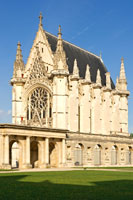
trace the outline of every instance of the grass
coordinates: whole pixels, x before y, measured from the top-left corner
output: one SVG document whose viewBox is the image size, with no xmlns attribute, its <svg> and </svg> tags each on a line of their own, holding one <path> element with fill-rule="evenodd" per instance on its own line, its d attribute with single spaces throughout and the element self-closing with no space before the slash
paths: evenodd
<svg viewBox="0 0 133 200">
<path fill-rule="evenodd" d="M 111 170 L 112 169 L 124 171 L 133 171 L 133 167 L 82 167 L 82 169 L 99 169 L 97 170 L 102 169 L 110 169 Z"/>
<path fill-rule="evenodd" d="M 68 171 L 62 172 L 64 171 L 56 172 L 36 172 L 14 173 L 6 173 L 0 174 L 0 200 L 8 200 L 6 199 L 15 200 L 57 200 L 133 200 L 133 172 L 128 172 L 98 171 L 94 171 L 80 170 L 78 171 Z"/>
</svg>

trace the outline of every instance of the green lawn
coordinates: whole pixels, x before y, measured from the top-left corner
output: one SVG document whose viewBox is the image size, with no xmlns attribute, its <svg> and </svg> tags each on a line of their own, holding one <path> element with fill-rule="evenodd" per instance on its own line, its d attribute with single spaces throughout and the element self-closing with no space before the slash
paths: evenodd
<svg viewBox="0 0 133 200">
<path fill-rule="evenodd" d="M 99 169 L 97 170 L 102 169 L 108 169 L 106 170 L 110 169 L 111 171 L 111 169 L 115 170 L 124 171 L 133 171 L 133 167 L 85 167 L 87 168 L 83 167 L 85 168 L 81 167 L 81 169 Z"/>
<path fill-rule="evenodd" d="M 97 171 L 93 171 L 81 170 L 83 171 L 53 172 L 38 172 L 16 173 L 8 173 L 0 174 L 0 200 L 29 200 L 33 199 L 38 200 L 56 200 L 54 199 L 61 200 L 133 200 L 133 172 L 125 172 Z"/>
</svg>

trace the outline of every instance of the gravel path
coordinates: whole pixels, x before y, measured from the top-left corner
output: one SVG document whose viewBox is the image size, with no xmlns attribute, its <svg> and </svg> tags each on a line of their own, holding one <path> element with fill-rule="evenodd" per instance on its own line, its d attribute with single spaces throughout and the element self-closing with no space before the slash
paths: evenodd
<svg viewBox="0 0 133 200">
<path fill-rule="evenodd" d="M 133 170 L 130 170 L 126 169 L 128 170 L 118 169 L 103 169 L 97 168 L 98 169 L 89 168 L 91 169 L 87 168 L 88 169 L 80 168 L 51 168 L 41 169 L 35 168 L 33 169 L 22 169 L 18 170 L 14 171 L 16 170 L 8 171 L 0 171 L 0 173 L 15 173 L 30 172 L 42 172 L 57 171 L 75 171 L 82 170 L 93 171 L 91 170 L 96 171 L 112 171 L 127 172 L 133 172 Z"/>
</svg>

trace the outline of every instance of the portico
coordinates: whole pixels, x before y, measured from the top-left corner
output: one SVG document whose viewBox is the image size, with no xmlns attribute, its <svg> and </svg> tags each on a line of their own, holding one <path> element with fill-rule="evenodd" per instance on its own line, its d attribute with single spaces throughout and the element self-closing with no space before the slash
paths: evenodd
<svg viewBox="0 0 133 200">
<path fill-rule="evenodd" d="M 67 130 L 63 130 L 32 127 L 28 127 L 16 125 L 6 124 L 1 124 L 0 127 L 0 142 L 1 146 L 0 151 L 0 168 L 3 168 L 8 169 L 13 167 L 12 165 L 12 161 L 13 157 L 16 157 L 16 167 L 23 168 L 31 168 L 38 167 L 36 168 L 55 167 L 59 167 L 64 166 L 66 162 L 65 147 L 65 141 Z M 17 153 L 16 155 L 14 148 L 13 150 L 12 147 L 14 143 L 18 144 Z M 52 149 L 51 147 L 52 144 Z"/>
</svg>

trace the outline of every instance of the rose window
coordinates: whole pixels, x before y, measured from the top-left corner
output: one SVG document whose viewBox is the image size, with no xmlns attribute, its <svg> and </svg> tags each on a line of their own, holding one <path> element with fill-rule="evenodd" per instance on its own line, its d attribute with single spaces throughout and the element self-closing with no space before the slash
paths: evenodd
<svg viewBox="0 0 133 200">
<path fill-rule="evenodd" d="M 34 89 L 30 95 L 29 96 L 27 102 L 28 102 L 27 109 L 27 120 L 28 124 L 32 125 L 41 126 L 47 126 L 45 125 L 51 126 L 52 110 L 51 96 L 47 90 L 43 88 L 39 87 L 35 89 Z"/>
</svg>

